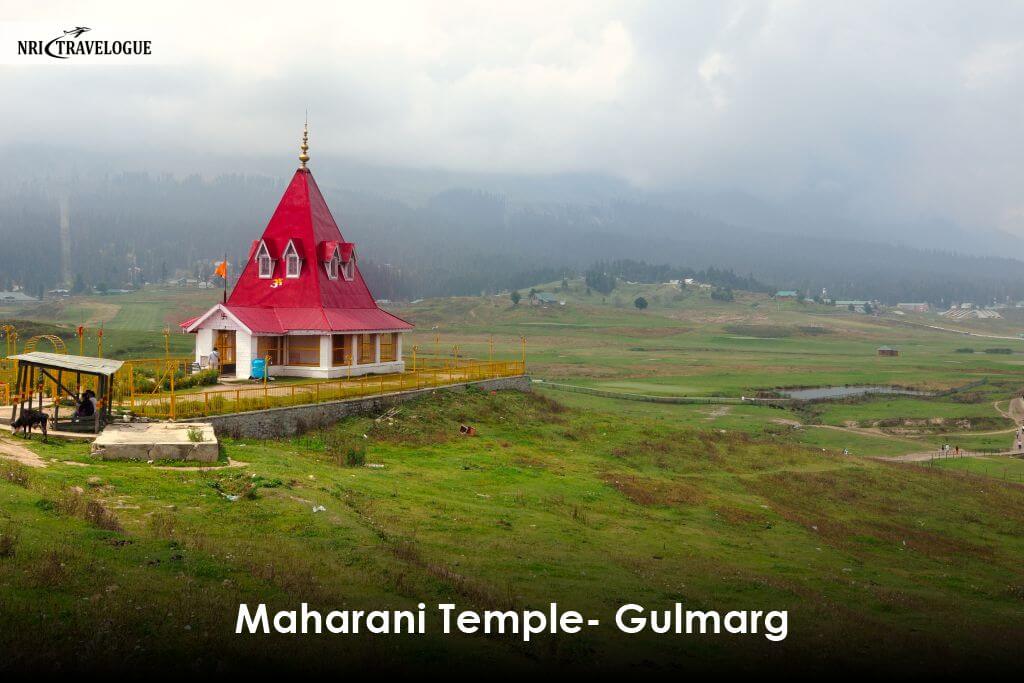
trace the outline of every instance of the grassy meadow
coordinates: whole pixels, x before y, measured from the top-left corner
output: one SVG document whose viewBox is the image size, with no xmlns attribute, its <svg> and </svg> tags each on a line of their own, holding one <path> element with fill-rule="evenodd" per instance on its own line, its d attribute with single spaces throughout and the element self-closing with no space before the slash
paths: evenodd
<svg viewBox="0 0 1024 683">
<path fill-rule="evenodd" d="M 542 308 L 496 296 L 430 300 L 392 308 L 418 326 L 405 353 L 472 356 L 518 358 L 524 335 L 534 393 L 437 392 L 382 415 L 350 419 L 288 440 L 224 440 L 221 462 L 213 469 L 95 461 L 82 443 L 27 443 L 47 464 L 33 469 L 0 457 L 0 667 L 154 669 L 171 664 L 225 671 L 291 665 L 314 672 L 351 664 L 398 670 L 423 666 L 529 672 L 553 664 L 588 671 L 762 670 L 775 665 L 818 671 L 873 669 L 884 663 L 889 672 L 986 668 L 1004 663 L 1024 633 L 1024 470 L 1019 459 L 993 454 L 1008 449 L 1015 424 L 1010 401 L 1024 390 L 1024 342 L 987 340 L 811 304 L 777 303 L 764 296 L 737 292 L 735 302 L 713 301 L 704 289 L 625 284 L 604 298 L 575 282 L 547 285 L 566 305 Z M 435 618 L 426 637 L 234 636 L 238 602 L 266 602 L 272 609 L 295 609 L 303 601 L 318 609 L 381 609 L 450 602 L 478 609 L 520 609 L 555 602 L 603 622 L 575 637 L 543 637 L 527 645 L 511 637 L 439 637 Z M 7 318 L 66 330 L 87 318 L 105 327 L 104 345 L 128 356 L 160 355 L 165 325 L 198 313 L 220 293 L 146 290 L 137 293 L 61 301 L 0 313 Z M 625 636 L 612 627 L 615 608 L 627 601 L 662 609 L 679 600 L 692 609 L 789 609 L 791 635 L 779 645 L 759 637 Z M 890 385 L 932 392 L 935 396 L 882 395 L 795 405 L 657 403 L 559 391 L 552 383 L 663 397 L 769 396 L 787 388 L 853 384 Z M 944 442 L 993 455 L 909 464 L 875 459 L 938 450 Z M 1008 320 L 961 323 L 966 332 L 1002 334 L 1012 326 Z M 189 351 L 192 337 L 174 334 L 175 351 Z M 877 357 L 881 344 L 900 348 L 899 358 Z M 983 353 L 989 346 L 1012 346 L 1014 354 Z M 458 434 L 462 423 L 478 428 L 475 438 Z M 643 312 L 631 305 L 637 295 L 651 303 Z"/>
<path fill-rule="evenodd" d="M 193 337 L 179 333 L 178 323 L 206 310 L 221 298 L 221 290 L 148 287 L 138 291 L 122 294 L 79 296 L 62 299 L 54 299 L 27 306 L 0 306 L 0 323 L 12 320 L 17 329 L 21 345 L 35 334 L 54 334 L 64 339 L 70 353 L 78 353 L 79 345 L 75 332 L 79 324 L 85 328 L 84 351 L 85 355 L 98 355 L 99 329 L 103 330 L 103 356 L 120 358 L 159 357 L 165 353 L 164 329 L 171 329 L 170 346 L 172 354 L 191 354 L 194 342 Z"/>
<path fill-rule="evenodd" d="M 381 419 L 352 418 L 328 430 L 281 441 L 226 441 L 223 456 L 246 465 L 209 470 L 93 461 L 82 444 L 32 445 L 48 462 L 46 469 L 1 465 L 0 649 L 13 655 L 6 665 L 50 668 L 75 666 L 144 669 L 184 659 L 194 667 L 257 668 L 289 661 L 311 671 L 342 663 L 402 668 L 399 662 L 530 670 L 543 661 L 583 669 L 619 666 L 753 669 L 772 662 L 818 669 L 885 658 L 894 669 L 994 662 L 1021 636 L 1024 487 L 994 480 L 982 487 L 942 468 L 890 464 L 802 447 L 771 435 L 676 425 L 670 420 L 562 405 L 542 395 L 471 392 L 429 396 Z M 557 602 L 601 619 L 603 625 L 573 638 L 543 638 L 527 645 L 511 638 L 446 639 L 426 637 L 350 641 L 340 637 L 234 637 L 236 604 L 258 600 L 283 610 L 305 601 L 320 609 L 410 607 L 420 601 L 506 610 Z M 779 646 L 754 636 L 742 639 L 635 636 L 626 639 L 611 627 L 615 607 L 628 601 L 659 608 L 678 600 L 694 608 L 790 609 L 790 637 Z M 353 449 L 375 467 L 346 466 Z M 458 425 L 471 420 L 479 436 L 460 437 Z"/>
</svg>

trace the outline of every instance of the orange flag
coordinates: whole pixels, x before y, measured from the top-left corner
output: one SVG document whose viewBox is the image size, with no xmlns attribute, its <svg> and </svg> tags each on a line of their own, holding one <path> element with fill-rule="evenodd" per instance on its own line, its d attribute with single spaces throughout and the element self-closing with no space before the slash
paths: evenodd
<svg viewBox="0 0 1024 683">
<path fill-rule="evenodd" d="M 227 261 L 222 261 L 217 264 L 214 274 L 221 277 L 226 279 L 227 275 Z"/>
</svg>

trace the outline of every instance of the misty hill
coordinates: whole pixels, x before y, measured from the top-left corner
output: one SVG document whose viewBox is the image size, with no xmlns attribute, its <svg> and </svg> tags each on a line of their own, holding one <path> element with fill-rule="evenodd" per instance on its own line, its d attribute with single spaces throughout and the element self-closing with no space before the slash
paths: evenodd
<svg viewBox="0 0 1024 683">
<path fill-rule="evenodd" d="M 363 270 L 380 298 L 399 298 L 476 293 L 522 287 L 586 269 L 595 262 L 628 258 L 693 270 L 728 269 L 775 287 L 815 293 L 824 288 L 837 297 L 946 302 L 1024 299 L 1024 262 L 995 256 L 958 254 L 943 245 L 971 239 L 980 252 L 1004 253 L 1016 239 L 990 232 L 974 238 L 952 226 L 944 239 L 882 240 L 878 226 L 865 231 L 839 219 L 828 220 L 811 208 L 787 224 L 793 210 L 734 195 L 647 194 L 614 179 L 590 175 L 522 176 L 383 169 L 321 161 L 313 171 L 346 237 L 357 242 Z M 0 290 L 18 283 L 33 292 L 61 283 L 58 196 L 69 198 L 73 275 L 92 285 L 160 280 L 182 271 L 206 278 L 214 260 L 226 253 L 233 264 L 245 259 L 250 241 L 261 233 L 285 186 L 283 177 L 225 174 L 210 178 L 118 171 L 116 159 L 90 165 L 74 157 L 44 151 L 32 178 L 10 160 L 0 166 Z"/>
</svg>

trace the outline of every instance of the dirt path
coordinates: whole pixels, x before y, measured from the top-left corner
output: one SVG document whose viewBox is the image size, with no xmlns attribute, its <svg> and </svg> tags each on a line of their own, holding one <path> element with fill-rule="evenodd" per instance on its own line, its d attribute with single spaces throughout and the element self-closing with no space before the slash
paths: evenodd
<svg viewBox="0 0 1024 683">
<path fill-rule="evenodd" d="M 1009 417 L 1015 421 L 1019 425 L 1024 424 L 1024 399 L 1018 397 L 1011 400 L 1007 417 Z"/>
<path fill-rule="evenodd" d="M 808 429 L 812 427 L 845 432 L 862 436 L 867 436 L 890 439 L 920 445 L 919 439 L 911 437 L 889 434 L 876 427 L 849 427 L 834 425 L 822 425 L 807 425 Z"/>
<path fill-rule="evenodd" d="M 995 452 L 972 452 L 961 450 L 959 456 L 943 456 L 937 449 L 925 452 L 911 453 L 898 456 L 875 456 L 874 459 L 891 462 L 923 462 L 935 459 L 941 459 L 957 457 L 964 458 L 1010 456 L 1020 455 L 1020 453 L 1015 451 Z"/>
<path fill-rule="evenodd" d="M 888 322 L 915 327 L 919 327 L 966 336 L 989 339 L 993 339 L 1015 341 L 1021 341 L 1020 337 L 987 334 L 942 326 L 901 320 L 888 320 Z"/>
<path fill-rule="evenodd" d="M 0 437 L 0 457 L 11 459 L 27 466 L 39 468 L 46 467 L 46 462 L 38 455 L 33 451 L 22 445 Z"/>
<path fill-rule="evenodd" d="M 993 408 L 998 412 L 1000 416 L 1007 418 L 1011 418 L 1009 411 L 1004 409 L 999 406 L 1003 401 L 998 400 L 993 403 Z M 1012 400 L 1010 402 L 1012 405 Z"/>
<path fill-rule="evenodd" d="M 939 432 L 908 436 L 889 434 L 877 427 L 862 427 L 831 425 L 807 425 L 807 427 L 814 427 L 846 432 L 864 436 L 872 436 L 897 440 L 909 443 L 920 443 L 922 439 L 940 437 L 992 436 L 1003 434 L 1011 434 L 1017 431 L 1018 427 L 1024 423 L 1024 398 L 1014 398 L 1009 402 L 1008 409 L 1003 409 L 1000 405 L 1001 401 L 996 401 L 992 404 L 995 411 L 1001 416 L 1015 421 L 1017 426 L 1005 429 L 981 432 Z M 1013 451 L 1007 451 L 1006 454 L 1017 454 Z M 924 455 L 920 453 L 900 457 L 907 457 L 913 455 Z"/>
</svg>

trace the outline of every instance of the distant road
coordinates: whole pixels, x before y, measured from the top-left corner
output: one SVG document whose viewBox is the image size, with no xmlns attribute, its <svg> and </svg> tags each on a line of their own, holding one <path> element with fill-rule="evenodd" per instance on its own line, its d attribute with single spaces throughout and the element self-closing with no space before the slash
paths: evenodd
<svg viewBox="0 0 1024 683">
<path fill-rule="evenodd" d="M 932 451 L 906 454 L 898 456 L 873 456 L 873 459 L 890 462 L 926 462 L 938 459 L 972 458 L 985 457 L 1019 456 L 1021 452 L 1015 451 L 993 452 L 970 452 L 962 449 L 958 455 L 954 456 L 950 452 L 944 453 L 934 450 Z"/>
<path fill-rule="evenodd" d="M 899 324 L 920 327 L 962 335 L 982 338 L 1017 341 L 1024 341 L 1020 337 L 984 334 L 979 333 L 916 322 L 896 319 L 886 319 Z"/>
</svg>

